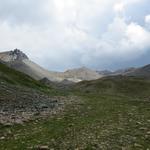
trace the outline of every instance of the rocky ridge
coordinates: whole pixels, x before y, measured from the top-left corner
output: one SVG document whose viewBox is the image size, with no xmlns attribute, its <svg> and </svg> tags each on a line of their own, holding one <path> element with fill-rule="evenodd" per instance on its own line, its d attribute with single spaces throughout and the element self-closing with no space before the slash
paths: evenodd
<svg viewBox="0 0 150 150">
<path fill-rule="evenodd" d="M 16 60 L 21 61 L 25 59 L 29 59 L 28 56 L 18 49 L 14 49 L 14 50 L 6 52 L 4 52 L 0 53 L 0 59 L 5 62 L 9 62 L 18 61 Z"/>
</svg>

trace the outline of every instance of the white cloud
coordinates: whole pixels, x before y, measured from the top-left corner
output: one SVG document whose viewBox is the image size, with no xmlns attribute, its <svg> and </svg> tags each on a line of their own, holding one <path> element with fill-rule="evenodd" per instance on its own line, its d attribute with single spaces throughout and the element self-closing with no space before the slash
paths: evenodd
<svg viewBox="0 0 150 150">
<path fill-rule="evenodd" d="M 150 32 L 145 29 L 141 26 L 133 22 L 132 22 L 128 24 L 126 22 L 123 18 L 116 17 L 113 22 L 109 25 L 107 32 L 104 33 L 101 39 L 100 38 L 98 42 L 97 40 L 97 47 L 95 48 L 96 56 L 96 57 L 100 59 L 107 58 L 106 60 L 109 62 L 109 61 L 113 62 L 118 61 L 128 61 L 139 57 L 143 54 L 147 52 L 150 47 Z"/>
<path fill-rule="evenodd" d="M 145 22 L 149 24 L 150 24 L 150 14 L 146 16 L 145 17 Z"/>
<path fill-rule="evenodd" d="M 114 8 L 115 12 L 120 13 L 120 12 L 124 12 L 126 7 L 134 4 L 142 2 L 144 0 L 120 0 L 116 2 L 114 6 Z"/>
<path fill-rule="evenodd" d="M 128 27 L 126 32 L 129 42 L 130 40 L 131 45 L 135 46 L 134 47 L 134 49 L 136 49 L 140 50 L 140 49 L 144 51 L 145 49 L 150 47 L 150 32 L 145 29 L 139 25 L 135 24 L 136 23 L 131 23 Z"/>
<path fill-rule="evenodd" d="M 122 3 L 117 3 L 116 5 L 115 3 L 114 10 L 117 12 L 123 12 L 124 10 L 124 4 Z"/>
<path fill-rule="evenodd" d="M 75 67 L 84 65 L 98 68 L 111 63 L 131 60 L 139 57 L 146 52 L 150 46 L 150 33 L 147 29 L 131 20 L 128 22 L 124 19 L 128 16 L 122 17 L 115 14 L 121 13 L 126 10 L 126 7 L 141 2 L 142 0 L 84 0 L 48 0 L 44 1 L 40 0 L 37 1 L 31 0 L 33 3 L 21 1 L 21 5 L 23 8 L 23 13 L 21 10 L 19 0 L 11 1 L 11 4 L 6 0 L 3 6 L 3 0 L 0 0 L 0 12 L 4 12 L 0 14 L 0 50 L 7 50 L 15 48 L 19 48 L 25 51 L 33 60 L 50 69 L 60 69 L 62 70 L 69 67 Z M 149 23 L 149 17 L 147 15 L 144 22 Z M 11 13 L 3 8 L 8 8 L 12 11 L 14 9 L 16 10 Z M 35 5 L 36 11 L 34 8 Z M 30 4 L 32 4 L 30 8 Z"/>
</svg>

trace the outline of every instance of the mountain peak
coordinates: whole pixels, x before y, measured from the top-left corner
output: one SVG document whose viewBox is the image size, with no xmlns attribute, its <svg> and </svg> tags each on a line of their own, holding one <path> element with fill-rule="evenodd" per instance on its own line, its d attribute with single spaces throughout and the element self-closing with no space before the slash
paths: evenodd
<svg viewBox="0 0 150 150">
<path fill-rule="evenodd" d="M 16 48 L 17 49 L 15 49 L 12 51 L 10 51 L 10 55 L 14 56 L 17 60 L 29 59 L 28 58 L 28 56 L 20 50 Z"/>
<path fill-rule="evenodd" d="M 92 70 L 84 66 L 80 68 L 77 69 L 82 70 Z"/>
<path fill-rule="evenodd" d="M 16 49 L 6 52 L 4 52 L 0 53 L 0 59 L 5 62 L 9 62 L 18 60 L 21 61 L 25 59 L 28 59 L 28 56 L 22 52 L 22 51 L 18 49 Z"/>
<path fill-rule="evenodd" d="M 97 72 L 86 67 L 80 67 L 82 68 L 77 68 L 68 70 L 65 72 L 64 73 L 65 77 L 67 78 L 71 78 L 83 80 L 92 80 L 97 79 L 101 77 L 101 75 L 97 73 Z"/>
<path fill-rule="evenodd" d="M 82 72 L 80 71 L 94 71 L 84 66 L 83 67 L 71 69 L 64 71 L 67 72 L 78 71 Z"/>
</svg>

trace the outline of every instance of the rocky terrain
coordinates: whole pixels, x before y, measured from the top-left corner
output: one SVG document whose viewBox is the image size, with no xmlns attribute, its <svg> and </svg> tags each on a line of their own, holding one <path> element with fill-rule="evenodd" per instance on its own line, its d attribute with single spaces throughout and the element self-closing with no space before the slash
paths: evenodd
<svg viewBox="0 0 150 150">
<path fill-rule="evenodd" d="M 75 85 L 69 90 L 64 90 L 63 93 L 66 92 L 64 96 L 54 90 L 49 86 L 50 89 L 47 94 L 46 90 L 49 90 L 38 82 L 38 85 L 33 79 L 32 84 L 26 85 L 21 80 L 17 78 L 19 76 L 27 82 L 32 79 L 28 77 L 24 77 L 17 73 L 17 77 L 12 74 L 6 78 L 1 77 L 0 91 L 0 96 L 1 122 L 4 124 L 0 124 L 0 146 L 2 150 L 10 150 L 14 149 L 18 150 L 22 149 L 29 150 L 27 149 L 36 150 L 44 149 L 47 150 L 64 150 L 68 149 L 75 150 L 73 149 L 84 150 L 88 149 L 91 150 L 100 150 L 98 149 L 107 150 L 109 149 L 114 150 L 146 150 L 150 149 L 150 81 L 147 79 L 124 76 L 113 76 L 91 81 L 83 81 Z M 12 77 L 16 79 L 17 83 L 10 83 Z M 43 88 L 38 89 L 39 85 Z"/>
<path fill-rule="evenodd" d="M 21 61 L 26 59 L 30 59 L 27 57 L 28 56 L 24 54 L 24 53 L 17 49 L 16 49 L 13 51 L 1 52 L 0 55 L 0 60 L 4 61 L 5 62 L 9 62 L 18 61 L 16 60 Z"/>
<path fill-rule="evenodd" d="M 76 79 L 79 79 L 79 81 L 88 80 L 92 80 L 97 79 L 102 77 L 102 75 L 97 73 L 96 71 L 92 70 L 89 69 L 85 67 L 82 67 L 80 68 L 68 70 L 64 72 L 64 77 L 67 79 L 71 78 L 72 80 L 75 76 Z"/>
<path fill-rule="evenodd" d="M 5 65 L 0 63 L 0 123 L 3 124 L 23 123 L 23 122 L 31 120 L 36 118 L 43 117 L 51 116 L 58 113 L 63 111 L 64 107 L 70 103 L 71 103 L 72 97 L 63 96 L 64 92 L 63 94 L 53 89 L 49 85 L 48 87 L 43 84 L 20 72 L 14 70 L 10 68 Z"/>
<path fill-rule="evenodd" d="M 15 123 L 22 123 L 26 121 L 26 122 L 33 119 L 41 117 L 55 115 L 60 112 L 64 110 L 65 105 L 69 103 L 71 98 L 67 97 L 59 96 L 50 96 L 42 92 L 35 90 L 31 88 L 16 86 L 9 85 L 5 83 L 1 82 L 0 89 L 1 94 L 0 95 L 0 123 L 2 124 Z"/>
</svg>

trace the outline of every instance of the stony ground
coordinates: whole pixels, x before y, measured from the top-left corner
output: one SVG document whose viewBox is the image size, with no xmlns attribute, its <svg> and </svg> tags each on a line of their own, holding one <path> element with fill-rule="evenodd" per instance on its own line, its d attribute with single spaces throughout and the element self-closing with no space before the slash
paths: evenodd
<svg viewBox="0 0 150 150">
<path fill-rule="evenodd" d="M 114 96 L 102 95 L 97 96 L 89 94 L 79 95 L 76 98 L 76 103 L 71 103 L 67 105 L 63 112 L 58 114 L 53 117 L 49 117 L 45 119 L 40 118 L 33 121 L 30 121 L 21 125 L 7 126 L 9 125 L 0 125 L 0 145 L 2 148 L 2 150 L 28 149 L 39 150 L 37 149 L 62 150 L 150 150 L 150 104 L 148 101 L 142 102 L 142 99 L 138 98 L 132 98 L 120 96 Z"/>
<path fill-rule="evenodd" d="M 0 129 L 0 150 L 76 150 L 150 150 L 150 80 L 127 78 L 116 78 L 114 79 L 110 79 L 80 83 L 75 89 L 71 90 L 63 91 L 63 96 L 59 93 L 55 93 L 50 88 L 47 94 L 47 88 L 44 87 L 39 90 L 37 86 L 33 85 L 27 86 L 17 84 L 10 84 L 1 82 L 0 87 L 0 122 L 1 120 Z M 42 92 L 43 88 L 44 88 L 44 92 Z"/>
<path fill-rule="evenodd" d="M 36 118 L 43 117 L 51 116 L 61 112 L 67 104 L 72 103 L 71 101 L 72 99 L 71 97 L 63 96 L 51 96 L 49 95 L 34 89 L 30 88 L 11 85 L 12 84 L 1 83 L 0 88 L 0 123 L 3 124 L 22 123 Z"/>
</svg>

